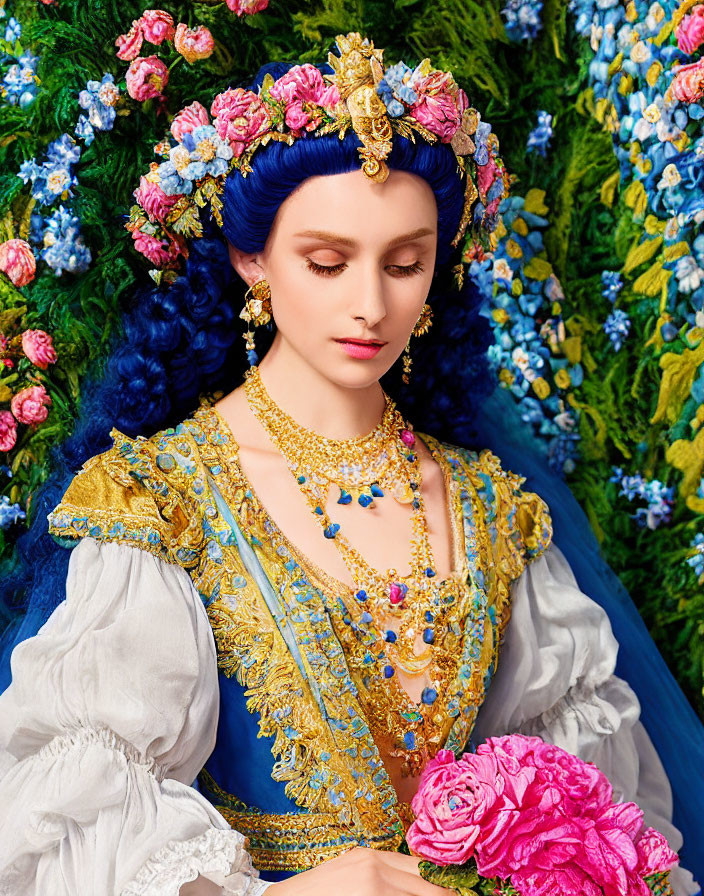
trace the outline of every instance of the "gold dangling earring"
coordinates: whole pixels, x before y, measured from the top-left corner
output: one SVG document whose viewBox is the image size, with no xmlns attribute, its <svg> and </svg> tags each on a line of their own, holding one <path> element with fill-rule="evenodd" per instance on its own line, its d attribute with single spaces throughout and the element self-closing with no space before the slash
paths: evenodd
<svg viewBox="0 0 704 896">
<path fill-rule="evenodd" d="M 249 325 L 259 326 L 267 324 L 271 319 L 271 289 L 267 280 L 263 278 L 251 285 L 246 292 L 244 299 L 245 303 L 239 317 L 247 322 L 247 331 L 243 334 L 248 360 L 251 368 L 260 361 L 255 349 L 254 334 Z"/>
<path fill-rule="evenodd" d="M 421 310 L 419 318 L 414 326 L 404 351 L 403 358 L 403 369 L 402 380 L 407 386 L 410 382 L 410 377 L 412 360 L 410 354 L 410 348 L 411 336 L 419 336 L 425 334 L 429 329 L 432 324 L 432 307 L 426 302 Z"/>
</svg>

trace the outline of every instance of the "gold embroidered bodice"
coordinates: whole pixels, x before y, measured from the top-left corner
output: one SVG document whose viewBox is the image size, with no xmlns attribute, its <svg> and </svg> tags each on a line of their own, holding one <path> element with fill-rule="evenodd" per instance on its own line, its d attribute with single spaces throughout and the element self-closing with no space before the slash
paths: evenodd
<svg viewBox="0 0 704 896">
<path fill-rule="evenodd" d="M 433 748 L 465 749 L 497 660 L 501 636 L 510 614 L 510 587 L 530 559 L 542 553 L 552 537 L 548 508 L 537 495 L 521 490 L 522 478 L 503 470 L 492 452 L 476 454 L 418 433 L 444 471 L 452 525 L 455 566 L 445 582 L 447 606 L 444 635 L 450 648 L 437 701 L 430 707 L 416 705 L 398 682 L 371 688 L 366 670 L 373 661 L 347 622 L 349 588 L 309 562 L 281 532 L 256 497 L 239 464 L 237 442 L 214 408 L 203 406 L 176 429 L 133 440 L 113 430 L 114 448 L 88 461 L 50 517 L 50 530 L 59 537 L 90 537 L 134 545 L 186 569 L 205 604 L 217 644 L 219 669 L 245 686 L 248 712 L 256 714 L 261 735 L 273 737 L 271 777 L 285 784 L 286 795 L 305 812 L 315 814 L 334 841 L 394 848 L 404 833 L 399 803 L 383 759 L 391 725 L 399 713 L 427 712 Z M 232 794 L 230 805 L 215 781 L 207 782 L 216 803 L 233 825 L 254 836 L 255 861 L 259 827 L 246 829 L 250 816 Z M 288 867 L 280 856 L 293 848 L 269 837 L 259 859 L 259 867 Z M 296 859 L 298 869 L 330 855 L 321 847 L 310 857 Z"/>
</svg>

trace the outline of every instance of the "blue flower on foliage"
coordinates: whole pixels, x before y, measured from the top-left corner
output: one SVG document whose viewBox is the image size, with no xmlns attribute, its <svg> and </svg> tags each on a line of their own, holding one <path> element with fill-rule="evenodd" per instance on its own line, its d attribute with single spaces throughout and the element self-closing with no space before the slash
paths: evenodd
<svg viewBox="0 0 704 896">
<path fill-rule="evenodd" d="M 47 152 L 47 159 L 49 163 L 53 165 L 69 167 L 80 160 L 81 148 L 73 139 L 69 134 L 65 133 L 58 138 L 50 143 Z"/>
<path fill-rule="evenodd" d="M 631 325 L 631 321 L 623 310 L 619 309 L 615 309 L 608 317 L 604 325 L 604 330 L 610 339 L 615 351 L 619 351 L 622 346 L 622 340 L 626 338 L 630 330 Z"/>
<path fill-rule="evenodd" d="M 21 38 L 22 31 L 22 27 L 15 17 L 11 17 L 8 21 L 5 30 L 4 38 L 8 43 L 13 44 Z"/>
<path fill-rule="evenodd" d="M 409 83 L 412 78 L 414 71 L 402 61 L 387 69 L 383 78 L 377 86 L 377 91 L 384 102 L 390 116 L 398 117 L 404 114 L 405 110 L 403 103 L 410 105 L 416 102 L 418 95 Z"/>
<path fill-rule="evenodd" d="M 531 40 L 535 38 L 542 28 L 541 14 L 543 6 L 542 0 L 509 0 L 500 12 L 505 17 L 505 27 L 508 38 L 513 41 Z"/>
<path fill-rule="evenodd" d="M 552 115 L 542 109 L 538 113 L 538 124 L 530 133 L 528 139 L 526 148 L 527 152 L 536 151 L 545 158 L 550 141 L 553 135 L 552 122 Z"/>
<path fill-rule="evenodd" d="M 43 238 L 43 248 L 41 252 L 42 259 L 53 269 L 55 274 L 59 276 L 65 271 L 72 273 L 82 272 L 87 269 L 91 261 L 91 254 L 84 242 L 80 232 L 80 223 L 78 218 L 61 204 L 46 220 Z"/>
<path fill-rule="evenodd" d="M 632 475 L 625 475 L 621 467 L 613 467 L 613 474 L 608 481 L 620 484 L 621 488 L 619 494 L 625 497 L 630 501 L 643 500 L 647 503 L 646 507 L 637 508 L 633 517 L 640 525 L 644 525 L 651 529 L 655 529 L 662 523 L 670 522 L 674 497 L 674 488 L 665 486 L 659 479 L 647 480 L 639 473 Z"/>
<path fill-rule="evenodd" d="M 704 534 L 698 532 L 689 546 L 695 549 L 694 555 L 688 558 L 687 562 L 694 570 L 695 574 L 699 577 L 704 577 Z"/>
<path fill-rule="evenodd" d="M 32 196 L 42 205 L 50 204 L 58 198 L 64 198 L 71 194 L 71 188 L 78 182 L 70 167 L 80 158 L 81 149 L 67 133 L 60 137 L 48 146 L 46 161 L 39 165 L 34 159 L 24 162 L 19 169 L 18 175 L 25 183 L 32 182 Z"/>
<path fill-rule="evenodd" d="M 614 303 L 623 286 L 623 282 L 618 271 L 603 271 L 601 275 L 602 285 L 602 296 L 610 301 Z"/>
<path fill-rule="evenodd" d="M 16 523 L 26 519 L 26 515 L 18 503 L 11 504 L 7 496 L 0 497 L 0 529 L 5 529 Z"/>
<path fill-rule="evenodd" d="M 16 62 L 9 67 L 3 78 L 0 94 L 9 104 L 18 105 L 23 109 L 27 108 L 35 99 L 38 91 L 39 80 L 35 69 L 40 58 L 26 51 Z"/>
<path fill-rule="evenodd" d="M 94 140 L 94 131 L 108 131 L 112 129 L 116 115 L 115 106 L 119 98 L 120 93 L 119 88 L 115 85 L 113 75 L 106 72 L 101 81 L 93 80 L 88 81 L 85 89 L 79 93 L 78 101 L 80 106 L 86 111 L 88 115 L 80 115 L 75 133 L 89 145 Z"/>
</svg>

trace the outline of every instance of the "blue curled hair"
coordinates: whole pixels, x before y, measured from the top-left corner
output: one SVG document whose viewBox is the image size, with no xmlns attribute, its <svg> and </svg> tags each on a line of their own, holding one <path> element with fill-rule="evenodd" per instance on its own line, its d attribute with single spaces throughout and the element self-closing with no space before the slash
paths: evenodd
<svg viewBox="0 0 704 896">
<path fill-rule="evenodd" d="M 58 504 L 71 479 L 87 459 L 111 447 L 110 431 L 114 427 L 130 436 L 147 435 L 180 422 L 197 408 L 200 394 L 231 390 L 242 382 L 247 365 L 240 316 L 246 286 L 230 265 L 226 239 L 245 252 L 262 251 L 280 204 L 307 178 L 359 169 L 358 138 L 350 131 L 342 141 L 336 136 L 299 138 L 291 147 L 275 143 L 255 155 L 252 172 L 245 178 L 235 171 L 225 182 L 222 232 L 212 221 L 205 222 L 203 237 L 192 241 L 184 271 L 170 287 L 140 288 L 134 296 L 101 377 L 84 386 L 81 409 L 73 435 L 54 450 L 52 475 L 34 497 L 31 528 L 18 541 L 18 558 L 0 585 L 0 602 L 9 621 L 1 643 L 0 692 L 9 682 L 9 655 L 15 644 L 34 634 L 64 597 L 69 552 L 47 533 L 46 515 Z M 425 179 L 433 189 L 438 209 L 437 268 L 428 300 L 433 310 L 433 323 L 428 333 L 411 343 L 413 366 L 410 387 L 402 384 L 400 360 L 382 377 L 382 383 L 417 429 L 462 446 L 472 443 L 472 423 L 479 402 L 492 386 L 486 355 L 491 336 L 488 321 L 480 315 L 480 295 L 468 277 L 459 289 L 451 269 L 461 261 L 461 249 L 450 246 L 463 210 L 464 182 L 451 147 L 397 137 L 387 164 L 392 168 L 408 171 Z M 256 330 L 257 351 L 262 358 L 273 339 L 273 324 Z M 267 71 L 278 77 L 291 66 L 278 64 L 262 67 L 250 89 L 257 89 Z"/>
</svg>

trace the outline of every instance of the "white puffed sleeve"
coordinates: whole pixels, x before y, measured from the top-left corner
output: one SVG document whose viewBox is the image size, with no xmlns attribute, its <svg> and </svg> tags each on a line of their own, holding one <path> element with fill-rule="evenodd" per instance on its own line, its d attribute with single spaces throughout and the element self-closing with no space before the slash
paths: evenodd
<svg viewBox="0 0 704 896">
<path fill-rule="evenodd" d="M 264 889 L 244 847 L 244 840 L 191 785 L 214 746 L 218 714 L 218 685 L 214 642 L 205 610 L 186 572 L 136 548 L 84 539 L 71 553 L 66 597 L 36 636 L 18 645 L 12 656 L 12 684 L 0 697 L 0 895 L 5 896 L 177 896 L 181 885 L 202 875 L 225 887 L 224 892 L 252 896 Z"/>
<path fill-rule="evenodd" d="M 501 650 L 498 669 L 477 719 L 472 739 L 478 743 L 491 736 L 516 733 L 539 737 L 595 764 L 610 778 L 616 798 L 637 802 L 644 812 L 646 823 L 665 834 L 674 850 L 682 846 L 682 836 L 672 823 L 672 798 L 669 782 L 652 742 L 639 720 L 640 710 L 638 699 L 627 683 L 614 675 L 618 646 L 607 616 L 601 607 L 581 592 L 566 559 L 554 544 L 543 555 L 531 562 L 512 587 L 512 611 Z M 676 896 L 688 896 L 700 892 L 689 873 L 679 867 L 670 874 Z"/>
</svg>

